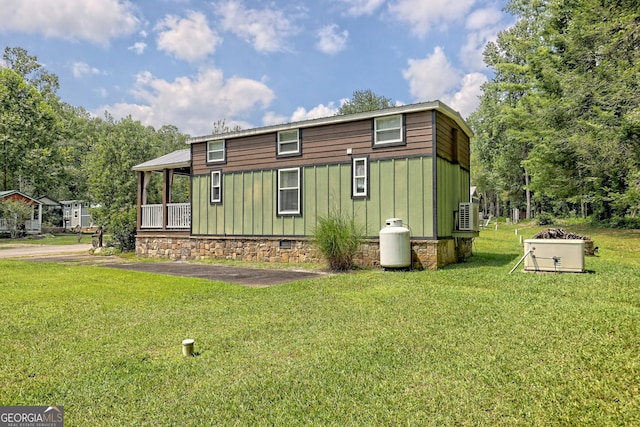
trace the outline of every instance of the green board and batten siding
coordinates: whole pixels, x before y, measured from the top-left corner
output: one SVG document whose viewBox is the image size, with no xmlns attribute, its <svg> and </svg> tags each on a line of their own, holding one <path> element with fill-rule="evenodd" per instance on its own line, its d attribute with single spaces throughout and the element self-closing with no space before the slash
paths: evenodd
<svg viewBox="0 0 640 427">
<path fill-rule="evenodd" d="M 400 217 L 410 228 L 414 236 L 433 237 L 432 212 L 432 157 L 416 157 L 374 161 L 369 164 L 369 197 L 365 199 L 351 199 L 351 163 L 302 167 L 302 216 L 277 216 L 276 193 L 277 170 L 248 171 L 223 174 L 222 189 L 223 202 L 219 204 L 210 204 L 210 175 L 193 176 L 192 199 L 194 210 L 191 234 L 198 235 L 287 236 L 312 236 L 318 218 L 336 209 L 348 214 L 354 214 L 359 222 L 366 226 L 366 235 L 376 237 L 388 218 Z"/>
<path fill-rule="evenodd" d="M 405 113 L 405 146 L 372 147 L 372 118 L 314 125 L 300 128 L 302 152 L 299 156 L 277 157 L 275 151 L 275 130 L 269 133 L 242 131 L 227 138 L 227 159 L 223 164 L 215 165 L 206 163 L 206 138 L 192 144 L 193 190 L 192 194 L 193 212 L 192 235 L 261 236 L 312 236 L 318 218 L 336 210 L 356 217 L 366 228 L 366 236 L 376 237 L 388 218 L 401 218 L 415 238 L 433 239 L 452 236 L 458 203 L 468 201 L 469 175 L 469 136 L 465 127 L 443 112 L 429 108 Z M 301 216 L 277 216 L 277 172 L 279 168 L 301 167 Z M 366 199 L 352 198 L 352 158 L 368 157 L 369 194 Z M 222 204 L 210 204 L 210 170 L 220 170 L 222 174 Z M 434 136 L 437 143 L 434 162 Z"/>
</svg>

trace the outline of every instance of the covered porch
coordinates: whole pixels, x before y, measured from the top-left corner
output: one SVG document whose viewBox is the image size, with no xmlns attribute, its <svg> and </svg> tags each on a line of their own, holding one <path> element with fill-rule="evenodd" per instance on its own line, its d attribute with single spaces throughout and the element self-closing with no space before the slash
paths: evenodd
<svg viewBox="0 0 640 427">
<path fill-rule="evenodd" d="M 0 200 L 19 202 L 23 203 L 31 208 L 30 217 L 22 221 L 17 214 L 8 214 L 8 217 L 3 217 L 0 214 L 0 232 L 9 233 L 16 231 L 16 227 L 20 228 L 27 234 L 40 234 L 42 230 L 42 202 L 16 190 L 11 190 L 7 191 L 0 191 Z"/>
<path fill-rule="evenodd" d="M 176 177 L 189 177 L 191 173 L 191 160 L 190 149 L 182 149 L 132 167 L 137 172 L 138 178 L 137 207 L 137 231 L 189 231 L 191 227 L 191 210 L 190 195 L 185 196 L 188 200 L 184 202 L 184 193 L 181 201 L 175 202 L 174 185 Z M 152 179 L 153 173 L 160 173 L 162 177 L 159 200 L 154 203 L 149 203 L 150 198 L 149 189 Z"/>
</svg>

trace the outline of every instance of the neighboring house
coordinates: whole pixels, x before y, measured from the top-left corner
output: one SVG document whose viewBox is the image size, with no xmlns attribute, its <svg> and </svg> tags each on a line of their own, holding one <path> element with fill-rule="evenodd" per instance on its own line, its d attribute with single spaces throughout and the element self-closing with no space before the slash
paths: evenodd
<svg viewBox="0 0 640 427">
<path fill-rule="evenodd" d="M 24 203 L 32 206 L 30 218 L 25 222 L 25 232 L 29 234 L 37 234 L 41 233 L 42 217 L 42 202 L 24 194 L 16 190 L 11 190 L 7 191 L 0 191 L 0 200 L 8 200 L 25 202 Z M 8 219 L 0 217 L 0 232 L 11 232 L 11 225 L 12 221 L 8 221 Z"/>
<path fill-rule="evenodd" d="M 46 225 L 52 225 L 57 227 L 63 225 L 62 218 L 62 206 L 60 202 L 53 198 L 47 195 L 39 196 L 38 200 L 43 204 L 43 223 Z"/>
<path fill-rule="evenodd" d="M 344 115 L 191 138 L 190 149 L 177 151 L 134 167 L 138 174 L 138 228 L 136 244 L 137 255 L 178 259 L 221 258 L 293 262 L 320 261 L 311 241 L 318 218 L 336 211 L 351 215 L 364 226 L 367 240 L 356 260 L 363 265 L 377 265 L 379 261 L 379 232 L 389 218 L 401 218 L 411 232 L 412 261 L 415 268 L 437 268 L 471 255 L 471 240 L 477 236 L 477 220 L 470 202 L 470 129 L 459 114 L 440 102 L 436 101 L 349 115 Z M 191 174 L 191 203 L 183 204 L 171 203 L 171 183 L 174 173 Z M 151 205 L 146 204 L 146 187 L 154 170 L 164 173 L 163 204 Z"/>
<path fill-rule="evenodd" d="M 82 229 L 92 228 L 93 224 L 89 209 L 96 206 L 82 200 L 67 200 L 65 201 L 61 201 L 63 218 L 63 226 L 65 230 L 74 230 L 79 224 Z"/>
</svg>

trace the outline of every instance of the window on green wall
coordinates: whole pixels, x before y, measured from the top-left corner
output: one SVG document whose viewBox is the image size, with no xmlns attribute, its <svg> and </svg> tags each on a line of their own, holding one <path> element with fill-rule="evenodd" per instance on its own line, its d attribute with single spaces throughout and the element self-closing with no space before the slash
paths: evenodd
<svg viewBox="0 0 640 427">
<path fill-rule="evenodd" d="M 368 158 L 354 158 L 353 161 L 352 173 L 353 179 L 353 184 L 352 193 L 353 197 L 366 197 L 368 194 Z"/>
<path fill-rule="evenodd" d="M 211 171 L 211 203 L 222 203 L 222 178 L 221 171 Z"/>
<path fill-rule="evenodd" d="M 301 196 L 300 198 L 300 168 L 278 169 L 278 215 L 297 215 L 301 214 L 300 205 Z"/>
</svg>

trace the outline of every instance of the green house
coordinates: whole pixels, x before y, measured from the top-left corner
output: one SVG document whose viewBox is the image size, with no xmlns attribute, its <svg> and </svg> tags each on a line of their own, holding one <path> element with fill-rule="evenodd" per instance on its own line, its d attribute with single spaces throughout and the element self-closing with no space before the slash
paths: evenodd
<svg viewBox="0 0 640 427">
<path fill-rule="evenodd" d="M 219 258 L 289 262 L 320 261 L 319 256 L 310 241 L 319 218 L 336 211 L 350 215 L 365 227 L 367 239 L 356 261 L 364 265 L 378 265 L 380 256 L 379 233 L 390 218 L 399 218 L 410 232 L 412 266 L 416 268 L 438 268 L 470 255 L 472 239 L 477 235 L 477 208 L 470 200 L 470 139 L 473 133 L 460 115 L 439 101 L 434 101 L 350 115 L 336 116 L 191 138 L 190 149 L 177 151 L 134 167 L 139 175 L 137 253 L 141 256 L 181 259 Z M 190 201 L 186 203 L 171 203 L 171 185 L 175 174 L 189 175 L 191 183 Z M 163 199 L 161 204 L 147 204 L 146 189 L 152 172 L 163 172 Z"/>
</svg>

